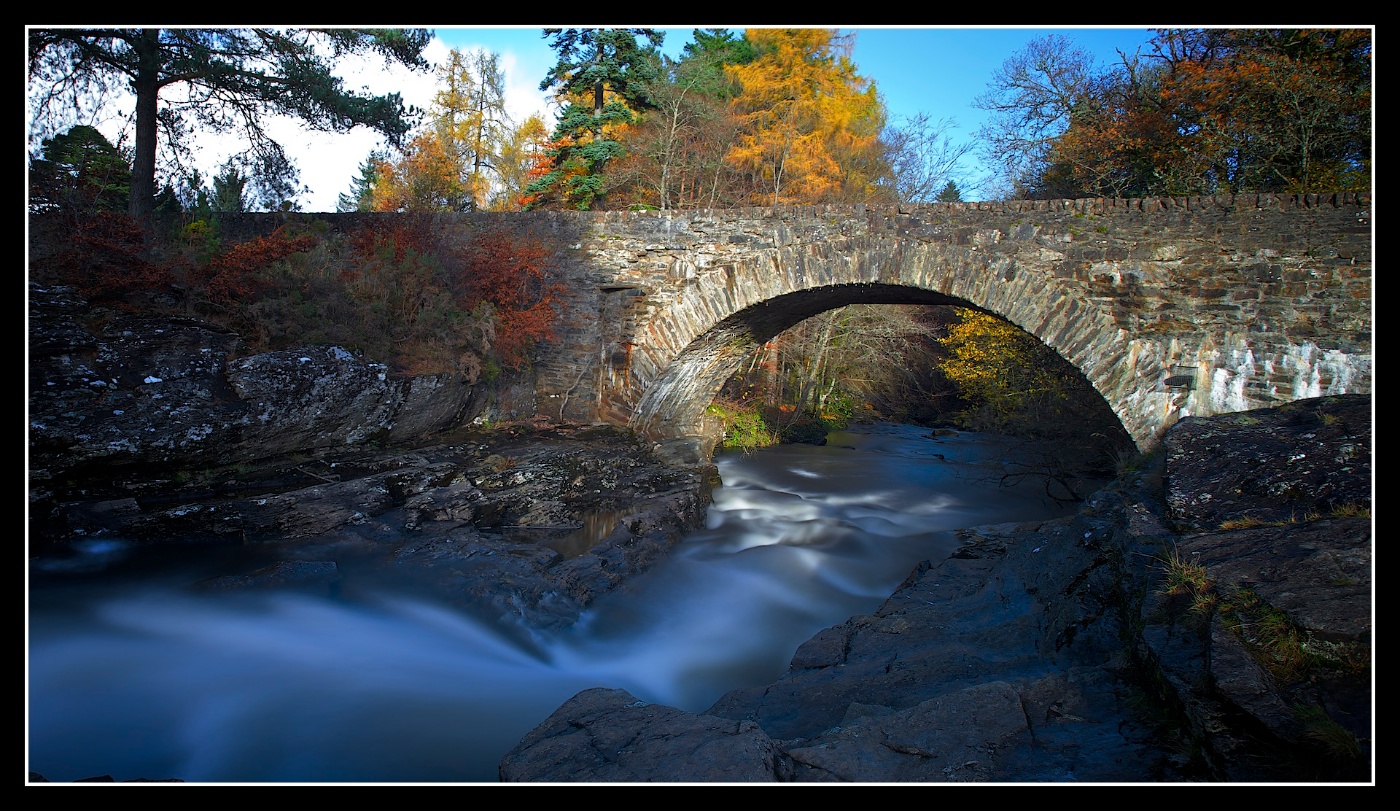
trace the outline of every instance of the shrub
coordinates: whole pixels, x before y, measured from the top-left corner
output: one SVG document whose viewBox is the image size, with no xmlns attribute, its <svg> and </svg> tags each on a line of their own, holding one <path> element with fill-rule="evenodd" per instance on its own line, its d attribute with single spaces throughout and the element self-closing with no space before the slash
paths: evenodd
<svg viewBox="0 0 1400 811">
<path fill-rule="evenodd" d="M 153 261 L 148 248 L 146 232 L 140 224 L 124 213 L 100 211 L 85 219 L 75 222 L 67 232 L 67 243 L 53 256 L 52 265 L 60 281 L 70 284 L 91 301 L 109 301 L 119 299 L 130 293 L 160 290 L 168 287 L 173 279 L 169 265 Z"/>
<path fill-rule="evenodd" d="M 199 274 L 200 293 L 205 300 L 220 305 L 253 298 L 266 286 L 266 280 L 262 275 L 269 265 L 292 254 L 308 250 L 316 244 L 316 238 L 308 234 L 290 236 L 285 227 L 279 227 L 270 236 L 253 238 L 245 242 L 238 243 L 211 259 Z"/>
<path fill-rule="evenodd" d="M 527 363 L 529 351 L 537 344 L 555 338 L 554 327 L 561 313 L 563 285 L 549 273 L 547 246 L 525 234 L 512 233 L 506 226 L 496 225 L 480 230 L 454 258 L 458 270 L 449 278 L 449 285 L 459 306 L 477 313 L 486 307 L 494 321 L 493 349 L 504 365 L 518 370 Z"/>
<path fill-rule="evenodd" d="M 720 419 L 724 427 L 724 435 L 721 446 L 730 449 L 740 449 L 748 452 L 761 447 L 767 447 L 778 444 L 779 440 L 775 433 L 769 429 L 760 410 L 756 406 L 730 402 L 714 402 L 707 409 L 707 413 Z"/>
</svg>

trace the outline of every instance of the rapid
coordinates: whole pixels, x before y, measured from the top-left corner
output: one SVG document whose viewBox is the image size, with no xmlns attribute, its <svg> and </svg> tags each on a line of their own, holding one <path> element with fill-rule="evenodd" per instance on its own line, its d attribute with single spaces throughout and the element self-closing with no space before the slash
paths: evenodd
<svg viewBox="0 0 1400 811">
<path fill-rule="evenodd" d="M 560 634 L 512 626 L 450 608 L 390 581 L 346 595 L 315 595 L 295 590 L 234 594 L 191 589 L 192 581 L 216 573 L 213 551 L 185 551 L 177 565 L 115 539 L 92 539 L 77 558 L 29 561 L 27 737 L 29 769 L 57 783 L 110 773 L 116 780 L 173 778 L 206 783 L 495 783 L 499 758 L 571 695 L 591 687 L 620 687 L 647 701 L 701 713 L 729 690 L 768 683 L 782 674 L 797 647 L 819 630 L 878 608 L 920 560 L 940 561 L 955 550 L 960 527 L 1057 517 L 1071 508 L 1046 499 L 1037 482 L 1000 487 L 993 463 L 1015 450 L 1010 439 L 972 432 L 933 436 L 927 428 L 881 423 L 833 433 L 825 446 L 786 445 L 750 453 L 724 452 L 715 458 L 723 484 L 715 489 L 706 525 L 689 535 L 663 563 L 594 603 L 578 623 Z"/>
</svg>

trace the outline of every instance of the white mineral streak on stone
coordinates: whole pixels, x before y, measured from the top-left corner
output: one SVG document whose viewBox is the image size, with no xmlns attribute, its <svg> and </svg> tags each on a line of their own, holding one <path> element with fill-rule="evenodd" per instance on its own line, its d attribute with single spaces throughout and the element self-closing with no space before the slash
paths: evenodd
<svg viewBox="0 0 1400 811">
<path fill-rule="evenodd" d="M 1246 395 L 1245 390 L 1255 371 L 1255 361 L 1253 351 L 1247 346 L 1236 346 L 1228 349 L 1226 353 L 1229 358 L 1228 365 L 1223 365 L 1214 369 L 1211 377 L 1210 400 L 1211 413 L 1223 413 L 1247 410 L 1258 407 L 1264 404 L 1251 401 Z"/>
<path fill-rule="evenodd" d="M 1357 377 L 1369 372 L 1369 357 L 1350 357 L 1336 350 L 1321 351 L 1315 344 L 1308 342 L 1295 347 L 1293 351 L 1284 357 L 1282 363 L 1283 369 L 1293 369 L 1292 400 L 1353 392 L 1358 390 Z M 1323 385 L 1324 375 L 1328 382 Z"/>
</svg>

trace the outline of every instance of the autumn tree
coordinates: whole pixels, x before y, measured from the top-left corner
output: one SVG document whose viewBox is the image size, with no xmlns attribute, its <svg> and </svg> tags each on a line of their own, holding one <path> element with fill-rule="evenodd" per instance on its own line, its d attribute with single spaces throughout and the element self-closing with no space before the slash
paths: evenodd
<svg viewBox="0 0 1400 811">
<path fill-rule="evenodd" d="M 1167 67 L 1161 92 L 1163 101 L 1212 185 L 1227 191 L 1308 191 L 1351 190 L 1369 187 L 1372 121 L 1372 35 L 1367 29 L 1208 29 L 1159 31 L 1152 44 Z"/>
<path fill-rule="evenodd" d="M 512 129 L 505 109 L 504 78 L 497 54 L 480 50 L 464 53 L 454 48 L 438 69 L 439 85 L 426 121 L 397 158 L 379 161 L 370 189 L 369 206 L 372 210 L 410 212 L 446 211 L 457 212 L 485 209 L 500 181 L 503 149 Z"/>
<path fill-rule="evenodd" d="M 470 200 L 459 172 L 460 168 L 448 145 L 434 131 L 429 130 L 418 134 L 405 146 L 397 159 L 378 163 L 370 199 L 371 210 L 383 212 L 417 213 L 467 210 Z"/>
<path fill-rule="evenodd" d="M 727 181 L 732 171 L 723 160 L 738 131 L 738 121 L 727 106 L 739 88 L 726 74 L 724 66 L 751 62 L 755 51 L 747 39 L 723 29 L 695 30 L 679 61 L 663 56 L 662 69 L 645 91 L 651 107 L 621 140 L 626 155 L 612 164 L 608 172 L 614 185 L 613 197 L 619 202 L 664 209 L 725 206 L 733 201 Z"/>
<path fill-rule="evenodd" d="M 974 100 L 974 106 L 989 112 L 987 122 L 978 132 L 984 156 L 1015 189 L 1022 190 L 1036 186 L 1050 161 L 1055 140 L 1069 127 L 1073 110 L 1090 101 L 1095 76 L 1093 57 L 1062 34 L 1054 34 L 1030 40 L 1026 47 L 1005 61 L 994 73 L 988 89 Z"/>
<path fill-rule="evenodd" d="M 158 140 L 178 154 L 196 125 L 220 132 L 243 131 L 260 178 L 268 176 L 285 185 L 291 169 L 283 149 L 264 128 L 267 115 L 291 115 L 316 130 L 342 132 L 357 126 L 369 126 L 397 142 L 411 127 L 399 94 L 369 95 L 348 90 L 332 72 L 339 58 L 368 52 L 417 70 L 428 67 L 420 55 L 431 35 L 424 29 L 351 29 L 44 28 L 27 31 L 29 96 L 35 114 L 30 126 L 40 130 L 119 91 L 133 94 L 135 136 L 128 212 L 137 219 L 148 220 L 154 205 Z"/>
<path fill-rule="evenodd" d="M 879 135 L 885 122 L 885 112 L 873 82 L 858 75 L 850 56 L 851 40 L 830 29 L 750 29 L 745 32 L 758 55 L 750 63 L 726 66 L 726 73 L 741 87 L 732 104 L 742 128 L 726 159 L 747 174 L 762 204 L 801 202 L 866 200 L 877 196 L 888 169 L 879 149 Z"/>
<path fill-rule="evenodd" d="M 1026 477 L 1043 480 L 1048 495 L 1070 501 L 1084 496 L 1081 479 L 1112 475 L 1116 464 L 1133 451 L 1133 442 L 1105 401 L 1073 367 L 1037 339 L 1008 321 L 979 310 L 956 308 L 958 319 L 939 340 L 947 353 L 938 366 L 942 374 L 957 387 L 963 405 L 956 421 L 965 428 L 1006 434 L 1025 440 L 1016 460 L 1001 473 L 1007 484 Z"/>
<path fill-rule="evenodd" d="M 451 288 L 461 305 L 473 312 L 486 307 L 494 322 L 489 342 L 495 354 L 508 367 L 518 369 L 528 365 L 533 348 L 555 338 L 555 327 L 564 309 L 563 299 L 564 285 L 556 276 L 550 261 L 551 242 L 537 234 L 513 230 L 510 224 L 498 222 L 480 229 L 458 256 L 458 270 L 452 278 Z"/>
<path fill-rule="evenodd" d="M 549 172 L 551 160 L 550 151 L 555 146 L 549 140 L 549 132 L 541 115 L 536 114 L 528 117 L 517 126 L 512 128 L 501 148 L 499 172 L 500 181 L 488 206 L 492 211 L 507 211 L 522 210 L 535 200 L 526 191 L 529 186 Z"/>
<path fill-rule="evenodd" d="M 1162 67 L 1142 64 L 1137 55 L 1124 56 L 1121 66 L 1096 78 L 1083 99 L 1071 110 L 1066 130 L 1052 142 L 1038 175 L 1023 180 L 1027 196 L 1045 198 L 1090 197 L 1137 197 L 1161 194 L 1181 195 L 1210 193 L 1213 189 L 1186 142 L 1178 123 L 1166 108 L 1161 97 Z"/>
<path fill-rule="evenodd" d="M 505 105 L 505 77 L 499 63 L 499 54 L 478 49 L 465 54 L 454 48 L 440 71 L 443 85 L 435 96 L 433 130 L 458 164 L 462 185 L 471 209 L 484 209 L 490 198 L 492 188 L 499 182 L 502 165 L 501 152 L 512 129 Z"/>
<path fill-rule="evenodd" d="M 1003 158 L 1002 168 L 1020 196 L 1045 198 L 1092 196 L 1122 197 L 1253 192 L 1351 191 L 1369 186 L 1371 153 L 1371 35 L 1364 29 L 1169 29 L 1156 32 L 1149 54 L 1120 54 L 1120 63 L 1096 72 L 1086 55 L 1061 36 L 1035 40 L 1005 64 L 978 103 L 994 113 L 980 134 L 988 153 Z"/>
<path fill-rule="evenodd" d="M 540 85 L 542 91 L 554 91 L 565 102 L 552 135 L 551 170 L 526 189 L 533 208 L 552 204 L 587 210 L 605 193 L 603 174 L 609 162 L 624 153 L 613 133 L 634 121 L 634 112 L 651 108 L 645 89 L 656 77 L 660 62 L 657 50 L 665 36 L 660 31 L 644 28 L 590 29 L 546 29 L 544 34 L 560 57 Z"/>
</svg>

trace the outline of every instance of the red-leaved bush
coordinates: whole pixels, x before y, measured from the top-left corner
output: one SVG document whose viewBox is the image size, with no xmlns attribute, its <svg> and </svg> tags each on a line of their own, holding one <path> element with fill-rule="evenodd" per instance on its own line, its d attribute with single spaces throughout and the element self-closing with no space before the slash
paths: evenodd
<svg viewBox="0 0 1400 811">
<path fill-rule="evenodd" d="M 162 289 L 171 283 L 171 274 L 168 267 L 149 258 L 146 232 L 139 223 L 123 213 L 102 211 L 90 217 L 72 222 L 66 234 L 66 246 L 55 254 L 52 261 L 60 281 L 72 285 L 90 301 L 103 301 L 118 299 L 127 293 Z"/>
<path fill-rule="evenodd" d="M 495 317 L 495 351 L 507 366 L 518 368 L 526 362 L 528 350 L 539 342 L 552 340 L 555 336 L 554 328 L 562 309 L 561 295 L 564 286 L 550 275 L 547 260 L 551 252 L 541 243 L 499 227 L 482 229 L 459 253 L 459 269 L 451 280 L 454 297 L 464 308 L 475 309 L 484 303 L 490 305 Z"/>
<path fill-rule="evenodd" d="M 272 263 L 292 254 L 308 250 L 316 244 L 317 238 L 309 234 L 289 235 L 284 227 L 280 227 L 267 237 L 259 236 L 236 244 L 211 259 L 196 275 L 202 295 L 209 302 L 220 304 L 252 298 L 265 286 L 265 282 L 259 274 Z"/>
</svg>

